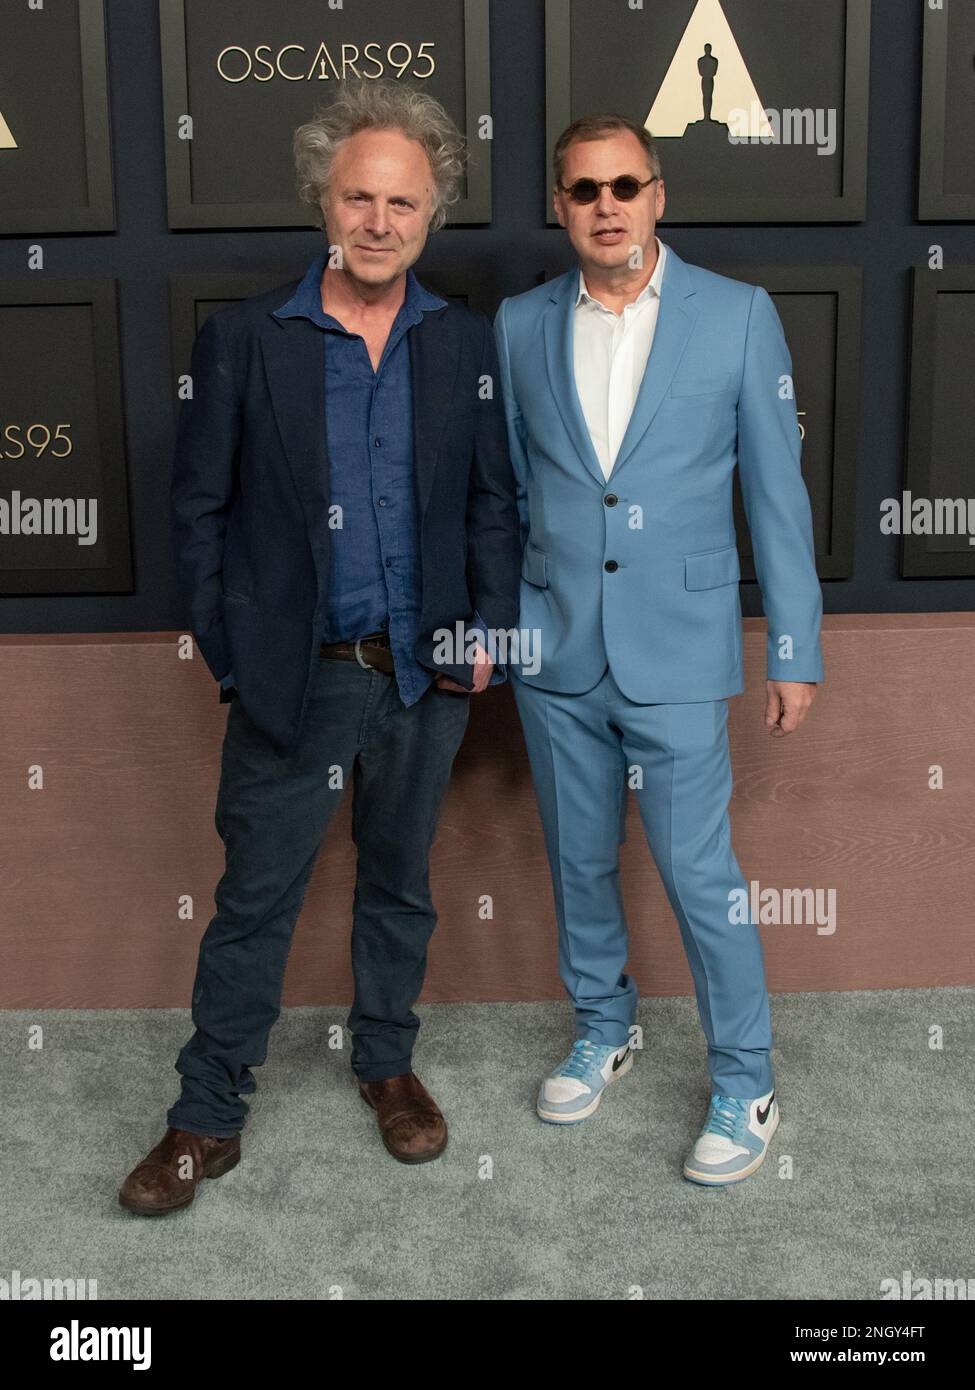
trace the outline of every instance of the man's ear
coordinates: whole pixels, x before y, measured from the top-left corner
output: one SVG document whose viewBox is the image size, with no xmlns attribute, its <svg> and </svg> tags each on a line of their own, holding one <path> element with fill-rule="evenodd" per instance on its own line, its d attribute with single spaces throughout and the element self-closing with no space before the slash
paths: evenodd
<svg viewBox="0 0 975 1390">
<path fill-rule="evenodd" d="M 553 205 L 559 224 L 564 228 L 566 224 L 564 218 L 558 191 L 557 187 L 553 187 Z"/>
</svg>

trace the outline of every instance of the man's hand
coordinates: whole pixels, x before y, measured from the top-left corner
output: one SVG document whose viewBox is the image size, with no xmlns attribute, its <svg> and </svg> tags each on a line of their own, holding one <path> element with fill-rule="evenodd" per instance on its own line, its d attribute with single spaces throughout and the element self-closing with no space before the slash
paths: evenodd
<svg viewBox="0 0 975 1390">
<path fill-rule="evenodd" d="M 806 716 L 816 694 L 817 683 L 776 681 L 767 680 L 766 726 L 772 736 L 781 737 L 793 732 Z"/>
<path fill-rule="evenodd" d="M 469 691 L 464 687 L 443 675 L 435 677 L 436 683 L 440 688 L 465 694 L 482 693 L 489 683 L 494 669 L 494 663 L 490 660 L 486 651 L 478 644 L 476 648 L 475 657 L 474 683 L 473 690 Z"/>
</svg>

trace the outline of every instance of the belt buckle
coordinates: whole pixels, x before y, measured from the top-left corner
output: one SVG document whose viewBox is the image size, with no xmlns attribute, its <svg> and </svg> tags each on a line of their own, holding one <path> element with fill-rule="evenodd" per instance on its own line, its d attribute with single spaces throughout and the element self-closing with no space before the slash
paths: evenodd
<svg viewBox="0 0 975 1390">
<path fill-rule="evenodd" d="M 361 644 L 362 638 L 354 640 L 354 650 L 355 658 L 359 665 L 364 669 L 369 670 L 373 669 L 370 665 L 363 660 L 361 654 Z"/>
</svg>

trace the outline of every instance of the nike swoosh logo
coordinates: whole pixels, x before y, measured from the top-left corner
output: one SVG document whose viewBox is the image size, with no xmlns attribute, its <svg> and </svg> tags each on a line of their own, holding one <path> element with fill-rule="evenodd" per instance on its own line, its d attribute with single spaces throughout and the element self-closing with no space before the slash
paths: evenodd
<svg viewBox="0 0 975 1390">
<path fill-rule="evenodd" d="M 759 1125 L 763 1125 L 767 1122 L 771 1107 L 774 1100 L 774 1090 L 764 1111 L 759 1107 L 756 1112 Z"/>
<path fill-rule="evenodd" d="M 622 1054 L 613 1059 L 612 1070 L 615 1073 L 625 1061 L 629 1053 L 629 1048 L 627 1047 Z"/>
</svg>

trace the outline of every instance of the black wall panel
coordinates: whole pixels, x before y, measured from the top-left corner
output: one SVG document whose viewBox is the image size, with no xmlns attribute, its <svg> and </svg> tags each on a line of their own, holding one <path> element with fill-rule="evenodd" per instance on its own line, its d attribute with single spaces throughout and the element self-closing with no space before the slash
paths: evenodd
<svg viewBox="0 0 975 1390">
<path fill-rule="evenodd" d="M 905 544 L 881 529 L 881 503 L 908 487 L 949 486 L 975 495 L 973 454 L 953 447 L 967 416 L 951 413 L 958 392 L 930 362 L 952 363 L 951 335 L 973 330 L 966 267 L 975 266 L 975 229 L 968 199 L 975 191 L 975 167 L 967 132 L 973 109 L 972 0 L 949 0 L 942 24 L 925 0 L 874 0 L 869 11 L 869 124 L 859 126 L 866 145 L 865 199 L 854 168 L 838 169 L 843 208 L 825 222 L 797 205 L 771 223 L 722 203 L 717 221 L 701 216 L 702 189 L 685 187 L 692 166 L 660 145 L 673 206 L 693 221 L 663 220 L 658 233 L 687 260 L 769 286 L 789 328 L 788 298 L 795 295 L 796 323 L 825 315 L 823 331 L 849 343 L 853 327 L 839 329 L 840 304 L 859 299 L 856 369 L 836 370 L 833 395 L 817 390 L 815 408 L 832 433 L 832 473 L 820 469 L 809 484 L 820 521 L 820 561 L 827 612 L 968 610 L 973 591 L 967 544 Z M 5 594 L 0 619 L 7 632 L 154 630 L 186 626 L 175 591 L 167 517 L 180 343 L 208 302 L 235 297 L 240 286 L 272 284 L 299 276 L 320 247 L 322 234 L 308 226 L 194 224 L 174 175 L 167 97 L 159 0 L 72 0 L 60 0 L 34 12 L 24 0 L 5 0 L 0 17 L 0 112 L 18 147 L 0 141 L 0 277 L 42 300 L 55 283 L 113 284 L 118 361 L 106 360 L 113 384 L 102 395 L 101 417 L 108 422 L 101 472 L 118 516 L 130 520 L 132 571 L 107 574 L 98 592 Z M 432 237 L 417 270 L 439 289 L 485 308 L 571 266 L 571 250 L 563 232 L 547 224 L 551 166 L 545 126 L 559 93 L 547 90 L 546 0 L 474 0 L 470 8 L 487 12 L 490 40 L 489 96 L 484 35 L 464 52 L 465 65 L 486 61 L 467 119 L 481 105 L 493 119 L 493 141 L 476 149 L 487 175 L 480 212 Z M 635 79 L 637 46 L 613 53 L 596 14 L 630 10 L 625 0 L 592 0 L 592 70 L 618 69 L 620 101 Z M 342 21 L 388 31 L 415 29 L 423 14 L 408 0 L 357 0 Z M 647 0 L 643 22 L 681 34 L 694 9 L 694 0 Z M 727 0 L 723 10 L 747 56 L 751 52 L 749 0 Z M 34 187 L 7 157 L 29 148 L 34 121 L 43 153 Z M 43 23 L 81 36 L 57 41 L 48 58 L 59 85 L 39 67 Z M 34 339 L 15 332 L 5 356 L 21 372 Z M 932 246 L 943 251 L 946 298 L 938 309 L 938 270 L 928 267 Z M 795 42 L 795 105 L 804 105 L 803 46 Z M 92 51 L 93 24 L 103 37 L 106 102 L 100 103 L 98 46 Z M 213 165 L 201 167 L 200 202 L 213 196 Z M 755 584 L 743 584 L 744 612 L 761 611 Z M 293 176 L 289 167 L 268 175 L 269 186 L 287 189 Z M 0 494 L 10 492 L 12 462 L 0 457 Z M 29 34 L 35 57 L 18 67 L 17 34 L 26 54 Z M 763 88 L 774 69 L 754 61 Z M 0 376 L 0 426 L 9 411 Z M 79 116 L 80 81 L 92 98 Z"/>
</svg>

